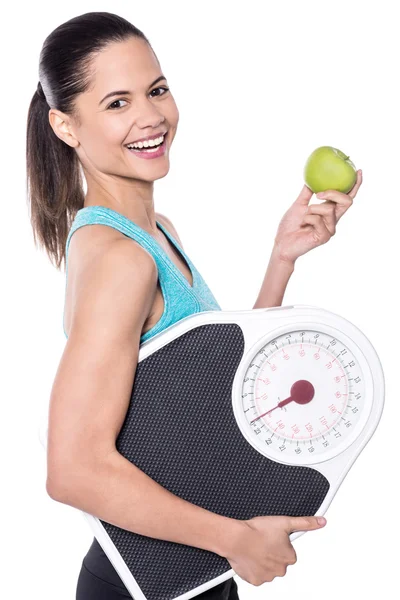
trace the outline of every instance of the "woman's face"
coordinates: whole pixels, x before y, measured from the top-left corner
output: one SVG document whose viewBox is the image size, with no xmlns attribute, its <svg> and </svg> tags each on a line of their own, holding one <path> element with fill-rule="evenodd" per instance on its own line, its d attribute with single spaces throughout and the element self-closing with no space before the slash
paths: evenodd
<svg viewBox="0 0 400 600">
<path fill-rule="evenodd" d="M 123 42 L 114 43 L 98 54 L 93 63 L 93 85 L 91 90 L 77 96 L 77 107 L 80 117 L 80 125 L 74 127 L 74 132 L 80 144 L 75 148 L 85 170 L 94 175 L 97 171 L 105 174 L 150 181 L 164 177 L 169 171 L 169 150 L 176 133 L 179 117 L 178 109 L 154 53 L 144 40 L 133 37 Z M 148 136 L 157 135 L 167 130 L 161 155 L 149 153 L 139 153 L 129 150 L 126 145 Z M 116 90 L 120 93 L 107 96 Z"/>
</svg>

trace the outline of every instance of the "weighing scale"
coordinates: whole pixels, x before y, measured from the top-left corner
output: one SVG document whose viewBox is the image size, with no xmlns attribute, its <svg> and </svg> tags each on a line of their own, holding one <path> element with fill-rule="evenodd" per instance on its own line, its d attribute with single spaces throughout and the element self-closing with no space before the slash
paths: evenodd
<svg viewBox="0 0 400 600">
<path fill-rule="evenodd" d="M 371 343 L 357 327 L 337 314 L 308 304 L 238 311 L 206 311 L 183 318 L 141 345 L 127 414 L 115 444 L 119 452 L 153 479 L 177 496 L 218 514 L 241 520 L 263 515 L 320 516 L 324 514 L 349 469 L 376 429 L 384 405 L 384 376 L 380 361 Z M 82 511 L 98 540 L 134 600 L 188 600 L 235 575 L 228 561 L 216 553 L 195 547 L 140 535 L 115 526 Z M 40 441 L 47 448 L 47 423 Z M 291 541 L 306 532 L 295 532 L 289 536 Z"/>
</svg>

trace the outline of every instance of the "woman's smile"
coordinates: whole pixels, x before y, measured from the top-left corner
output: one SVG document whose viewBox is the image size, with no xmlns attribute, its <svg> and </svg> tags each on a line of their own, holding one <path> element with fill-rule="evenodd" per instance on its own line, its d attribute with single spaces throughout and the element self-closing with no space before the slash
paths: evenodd
<svg viewBox="0 0 400 600">
<path fill-rule="evenodd" d="M 163 156 L 166 152 L 167 146 L 166 139 L 168 135 L 169 130 L 165 135 L 161 144 L 155 147 L 143 148 L 130 148 L 126 147 L 127 151 L 134 154 L 140 158 L 149 159 L 155 158 Z"/>
</svg>

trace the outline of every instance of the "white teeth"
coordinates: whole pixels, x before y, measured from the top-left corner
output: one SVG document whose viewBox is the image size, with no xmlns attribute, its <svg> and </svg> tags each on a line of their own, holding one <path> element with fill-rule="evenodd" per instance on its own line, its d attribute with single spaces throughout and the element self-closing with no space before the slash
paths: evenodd
<svg viewBox="0 0 400 600">
<path fill-rule="evenodd" d="M 158 138 L 151 140 L 147 140 L 143 142 L 140 142 L 127 145 L 127 147 L 131 149 L 132 148 L 140 149 L 144 147 L 145 148 L 150 148 L 154 146 L 159 145 L 163 142 L 164 138 L 164 134 Z"/>
</svg>

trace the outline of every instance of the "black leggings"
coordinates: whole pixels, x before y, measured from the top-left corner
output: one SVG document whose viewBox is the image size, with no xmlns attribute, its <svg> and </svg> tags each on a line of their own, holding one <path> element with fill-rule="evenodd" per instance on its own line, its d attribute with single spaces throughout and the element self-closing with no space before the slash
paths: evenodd
<svg viewBox="0 0 400 600">
<path fill-rule="evenodd" d="M 83 560 L 77 583 L 76 594 L 76 600 L 115 600 L 128 599 L 132 600 L 132 597 L 126 588 L 113 566 L 95 538 L 87 554 Z M 233 577 L 195 596 L 192 600 L 239 600 L 237 589 L 237 585 Z"/>
</svg>

